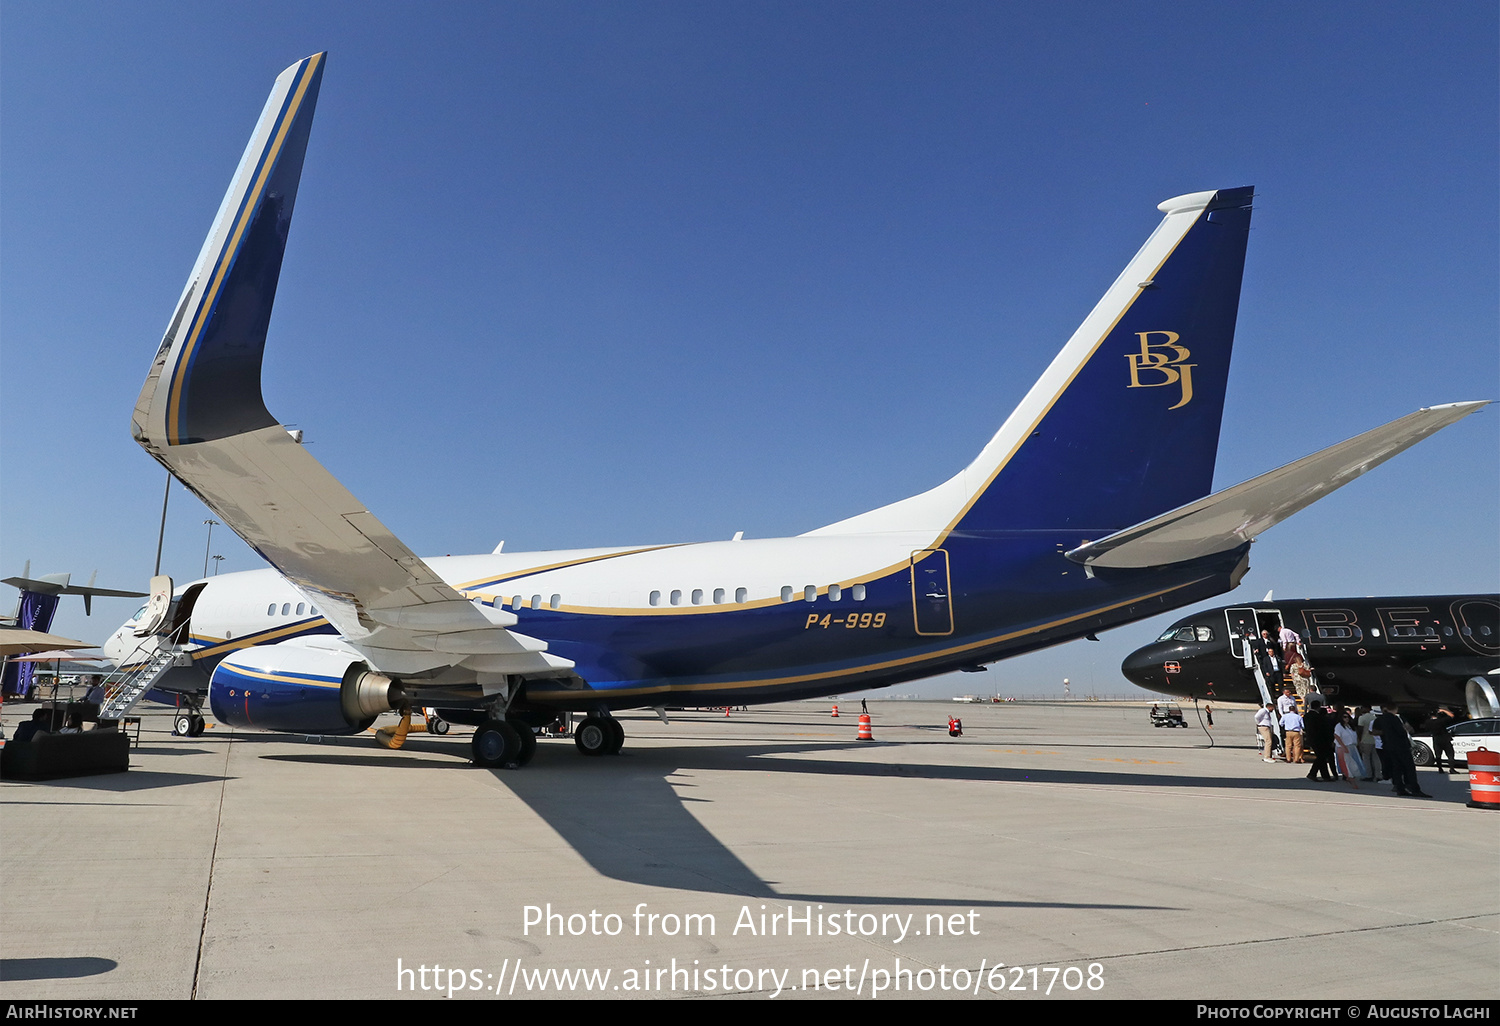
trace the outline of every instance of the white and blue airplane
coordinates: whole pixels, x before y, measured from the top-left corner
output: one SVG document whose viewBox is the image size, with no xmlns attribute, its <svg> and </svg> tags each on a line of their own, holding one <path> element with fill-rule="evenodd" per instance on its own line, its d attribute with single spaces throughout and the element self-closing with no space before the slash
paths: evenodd
<svg viewBox="0 0 1500 1026">
<path fill-rule="evenodd" d="M 1262 531 L 1430 434 L 1480 409 L 1483 401 L 1429 407 L 1241 484 L 1210 495 L 1254 193 L 1245 188 L 1183 194 L 1159 205 L 1165 217 L 1031 389 L 967 468 L 925 492 L 794 537 L 420 559 L 315 460 L 262 402 L 261 359 L 326 55 L 319 53 L 288 68 L 277 80 L 154 358 L 131 421 L 135 439 L 275 568 L 213 577 L 164 591 L 105 646 L 119 662 L 161 664 L 152 687 L 185 696 L 195 718 L 204 695 L 222 723 L 306 734 L 359 733 L 385 712 L 435 707 L 448 719 L 477 725 L 471 753 L 479 766 L 524 765 L 535 748 L 533 728 L 564 711 L 583 715 L 573 737 L 584 755 L 617 752 L 625 735 L 611 713 L 622 708 L 764 703 L 878 687 L 975 666 L 1093 634 L 1230 591 L 1247 571 L 1249 546 Z"/>
</svg>

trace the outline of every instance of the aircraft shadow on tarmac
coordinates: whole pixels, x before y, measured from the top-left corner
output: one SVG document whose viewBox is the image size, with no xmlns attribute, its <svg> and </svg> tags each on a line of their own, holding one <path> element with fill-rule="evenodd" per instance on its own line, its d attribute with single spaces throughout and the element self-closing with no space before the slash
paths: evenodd
<svg viewBox="0 0 1500 1026">
<path fill-rule="evenodd" d="M 34 781 L 5 781 L 5 783 L 36 787 L 60 788 L 74 790 L 126 793 L 203 783 L 219 784 L 228 779 L 223 773 L 180 773 L 133 770 L 125 772 Z M 0 805 L 17 804 L 49 804 L 37 802 L 0 800 Z M 58 802 L 57 804 L 76 805 L 80 802 Z"/>
<path fill-rule="evenodd" d="M 1168 906 L 1071 902 L 989 901 L 946 897 L 792 893 L 775 889 L 775 882 L 762 879 L 688 811 L 688 804 L 707 800 L 679 793 L 694 786 L 690 781 L 670 779 L 685 771 L 736 771 L 906 777 L 1004 782 L 1025 780 L 1021 772 L 940 766 L 894 766 L 877 763 L 824 762 L 794 757 L 802 753 L 870 749 L 869 743 L 824 741 L 804 744 L 719 744 L 703 747 L 625 749 L 618 759 L 582 759 L 565 743 L 543 743 L 525 772 L 489 771 L 600 874 L 619 881 L 655 887 L 767 899 L 837 904 L 951 906 L 999 908 L 1071 908 L 1097 910 L 1173 910 Z M 264 757 L 279 761 L 348 765 L 391 765 L 400 755 L 335 751 Z M 451 744 L 409 738 L 408 747 L 451 755 L 457 749 Z M 1060 774 L 1058 779 L 1098 780 L 1099 774 Z M 453 772 L 452 764 L 428 761 L 420 764 Z M 1122 780 L 1140 781 L 1126 774 L 1110 774 Z"/>
<path fill-rule="evenodd" d="M 105 974 L 118 967 L 118 963 L 112 959 L 84 956 L 72 957 L 12 958 L 0 959 L 0 982 L 18 982 L 80 978 Z"/>
<path fill-rule="evenodd" d="M 839 904 L 1166 910 L 1165 906 L 1059 902 L 1000 902 L 932 897 L 789 893 L 776 889 L 776 881 L 762 879 L 689 811 L 689 804 L 707 801 L 682 792 L 696 786 L 678 775 L 695 771 L 734 771 L 923 779 L 1002 784 L 1058 783 L 1112 787 L 1223 789 L 1308 797 L 1348 785 L 1322 785 L 1314 792 L 1301 773 L 1272 779 L 1207 777 L 1185 774 L 1137 773 L 1125 768 L 1050 769 L 848 760 L 847 753 L 893 747 L 911 748 L 911 744 L 825 740 L 803 743 L 725 743 L 725 739 L 711 745 L 625 749 L 616 758 L 582 759 L 567 742 L 542 742 L 531 765 L 523 772 L 489 770 L 496 780 L 523 802 L 601 875 L 624 882 L 663 888 L 768 899 Z M 453 772 L 452 763 L 420 758 L 417 753 L 453 755 L 468 751 L 448 741 L 413 736 L 406 743 L 413 756 L 329 746 L 320 752 L 266 755 L 271 760 L 319 764 L 424 767 Z M 1109 749 L 1118 745 L 1049 742 L 1046 747 Z M 836 761 L 806 757 L 832 751 L 846 754 Z"/>
</svg>

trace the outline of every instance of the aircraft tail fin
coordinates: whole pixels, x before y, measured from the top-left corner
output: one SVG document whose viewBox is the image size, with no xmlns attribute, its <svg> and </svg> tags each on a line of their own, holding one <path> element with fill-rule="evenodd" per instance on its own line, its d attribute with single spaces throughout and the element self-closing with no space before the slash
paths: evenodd
<svg viewBox="0 0 1500 1026">
<path fill-rule="evenodd" d="M 816 531 L 812 535 L 918 530 L 971 533 L 1011 530 L 1115 530 L 1201 497 L 1211 490 L 1248 236 L 1253 188 L 1240 188 L 1182 195 L 1160 204 L 1164 219 L 974 462 L 961 473 L 931 491 Z"/>
</svg>

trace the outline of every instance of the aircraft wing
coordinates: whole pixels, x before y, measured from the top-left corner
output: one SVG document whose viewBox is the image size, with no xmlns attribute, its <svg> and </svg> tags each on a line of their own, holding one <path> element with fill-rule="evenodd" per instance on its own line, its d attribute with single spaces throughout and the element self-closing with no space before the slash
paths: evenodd
<svg viewBox="0 0 1500 1026">
<path fill-rule="evenodd" d="M 1259 534 L 1430 435 L 1487 405 L 1485 400 L 1425 408 L 1245 482 L 1207 496 L 1152 519 L 1094 541 L 1088 541 L 1065 553 L 1070 560 L 1090 566 L 1139 568 L 1174 563 L 1225 551 L 1254 540 Z"/>
<path fill-rule="evenodd" d="M 328 620 L 383 673 L 414 674 L 461 664 L 481 674 L 557 673 L 573 663 L 545 654 L 546 643 L 504 629 L 518 622 L 513 614 L 471 602 L 442 580 L 301 446 L 300 442 L 266 410 L 261 393 L 261 359 L 326 54 L 316 54 L 287 69 L 277 80 L 156 355 L 132 416 L 132 432 L 137 441 L 275 568 L 313 597 Z"/>
</svg>

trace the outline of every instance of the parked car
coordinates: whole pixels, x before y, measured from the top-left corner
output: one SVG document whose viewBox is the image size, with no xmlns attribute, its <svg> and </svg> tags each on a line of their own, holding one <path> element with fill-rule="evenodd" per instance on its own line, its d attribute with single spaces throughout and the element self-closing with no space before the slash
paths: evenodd
<svg viewBox="0 0 1500 1026">
<path fill-rule="evenodd" d="M 1500 718 L 1488 717 L 1456 723 L 1449 729 L 1456 759 L 1466 761 L 1468 752 L 1482 747 L 1494 752 L 1500 752 Z M 1433 738 L 1429 732 L 1418 731 L 1413 735 L 1412 744 L 1414 760 L 1418 766 L 1432 766 L 1435 760 Z"/>
</svg>

